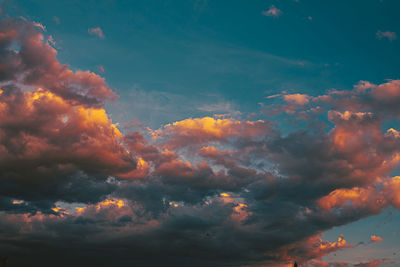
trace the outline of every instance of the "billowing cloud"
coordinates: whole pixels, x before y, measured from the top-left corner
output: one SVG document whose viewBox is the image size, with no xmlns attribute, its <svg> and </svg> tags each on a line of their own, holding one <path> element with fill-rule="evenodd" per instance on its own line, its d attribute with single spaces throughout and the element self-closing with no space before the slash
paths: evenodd
<svg viewBox="0 0 400 267">
<path fill-rule="evenodd" d="M 27 86 L 40 87 L 50 91 L 68 100 L 78 104 L 83 104 L 93 106 L 101 106 L 107 101 L 115 99 L 116 95 L 108 86 L 103 78 L 89 71 L 71 71 L 66 65 L 62 64 L 56 59 L 57 51 L 46 42 L 42 33 L 36 30 L 33 23 L 23 20 L 19 20 L 11 18 L 3 18 L 0 23 L 0 83 L 5 84 L 12 82 Z"/>
</svg>

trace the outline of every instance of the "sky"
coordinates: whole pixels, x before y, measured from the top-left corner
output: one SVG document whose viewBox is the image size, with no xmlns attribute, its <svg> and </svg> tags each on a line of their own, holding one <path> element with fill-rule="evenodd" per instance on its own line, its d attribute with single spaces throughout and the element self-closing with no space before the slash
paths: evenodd
<svg viewBox="0 0 400 267">
<path fill-rule="evenodd" d="M 175 0 L 155 1 L 0 0 L 0 256 L 4 266 L 232 266 L 280 267 L 293 266 L 294 262 L 307 267 L 387 267 L 400 265 L 400 151 L 399 103 L 400 99 L 400 2 L 393 0 L 265 0 L 261 1 Z"/>
</svg>

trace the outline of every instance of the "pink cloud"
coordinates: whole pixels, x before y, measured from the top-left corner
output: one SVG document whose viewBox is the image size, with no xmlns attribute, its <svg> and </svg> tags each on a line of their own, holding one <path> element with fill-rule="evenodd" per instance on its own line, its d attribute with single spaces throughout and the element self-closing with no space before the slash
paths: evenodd
<svg viewBox="0 0 400 267">
<path fill-rule="evenodd" d="M 376 37 L 379 39 L 387 38 L 389 41 L 393 41 L 393 40 L 397 39 L 397 34 L 394 32 L 388 31 L 384 31 L 378 30 L 376 34 Z"/>
<path fill-rule="evenodd" d="M 33 22 L 33 25 L 38 28 L 39 28 L 43 31 L 45 32 L 46 31 L 46 27 L 42 24 L 37 22 Z"/>
<path fill-rule="evenodd" d="M 274 6 L 275 5 L 271 5 L 269 9 L 265 11 L 262 12 L 262 14 L 266 16 L 279 17 L 282 13 L 282 11 Z"/>
<path fill-rule="evenodd" d="M 68 101 L 45 89 L 38 89 L 30 92 L 6 91 L 1 89 L 0 100 L 0 131 L 5 135 L 10 135 L 10 137 L 2 140 L 6 148 L 18 146 L 18 153 L 13 153 L 9 150 L 1 150 L 2 160 L 8 162 L 8 168 L 3 171 L 11 171 L 14 166 L 27 162 L 41 162 L 42 168 L 34 168 L 30 170 L 32 177 L 37 176 L 51 175 L 59 169 L 71 169 L 78 168 L 89 172 L 99 167 L 120 177 L 128 177 L 133 176 L 137 165 L 136 161 L 122 146 L 123 135 L 108 117 L 105 110 L 101 108 L 92 108 L 81 105 L 72 104 Z M 49 168 L 47 174 L 41 173 L 45 168 Z M 59 167 L 51 167 L 54 163 L 59 163 Z M 15 101 L 22 104 L 16 106 Z M 143 164 L 139 167 L 146 168 Z M 13 129 L 11 134 L 10 129 Z"/>
<path fill-rule="evenodd" d="M 0 68 L 0 80 L 3 82 L 16 80 L 18 76 L 18 80 L 25 85 L 39 87 L 50 90 L 66 99 L 79 103 L 83 103 L 93 106 L 103 106 L 105 102 L 116 98 L 115 94 L 108 86 L 103 78 L 89 71 L 73 71 L 69 69 L 67 65 L 61 64 L 57 59 L 57 50 L 53 48 L 50 44 L 52 40 L 45 41 L 42 32 L 37 31 L 36 27 L 32 22 L 14 20 L 10 18 L 7 22 L 0 25 L 0 50 L 10 56 L 0 58 L 0 64 L 8 67 L 6 68 Z M 13 42 L 21 47 L 19 53 L 13 53 L 11 45 Z"/>
<path fill-rule="evenodd" d="M 288 94 L 283 96 L 284 100 L 288 102 L 293 103 L 300 105 L 304 105 L 308 103 L 310 97 L 308 95 L 304 94 Z"/>
<path fill-rule="evenodd" d="M 88 31 L 89 34 L 94 35 L 102 39 L 106 38 L 105 37 L 101 28 L 100 27 L 97 27 L 93 28 L 89 28 Z"/>
<path fill-rule="evenodd" d="M 56 22 L 56 24 L 60 24 L 60 19 L 56 16 L 53 17 L 54 22 Z"/>
<path fill-rule="evenodd" d="M 104 73 L 105 71 L 105 69 L 103 65 L 98 65 L 97 67 L 100 73 Z"/>
</svg>

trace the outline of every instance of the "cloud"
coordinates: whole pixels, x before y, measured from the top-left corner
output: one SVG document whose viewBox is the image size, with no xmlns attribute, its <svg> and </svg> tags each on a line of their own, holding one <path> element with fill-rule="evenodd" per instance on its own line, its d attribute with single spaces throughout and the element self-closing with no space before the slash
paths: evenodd
<svg viewBox="0 0 400 267">
<path fill-rule="evenodd" d="M 187 146 L 189 144 L 200 144 L 214 140 L 225 141 L 229 138 L 250 138 L 255 139 L 260 138 L 270 130 L 270 124 L 261 120 L 255 121 L 242 121 L 229 118 L 222 118 L 205 117 L 201 118 L 187 119 L 166 125 L 162 131 L 164 136 L 167 138 L 166 145 L 173 147 Z"/>
<path fill-rule="evenodd" d="M 11 18 L 4 18 L 0 24 L 0 53 L 1 55 L 0 64 L 8 67 L 0 68 L 0 82 L 5 83 L 15 81 L 22 85 L 40 87 L 49 90 L 69 100 L 92 106 L 101 106 L 108 100 L 116 99 L 116 95 L 108 86 L 103 78 L 89 71 L 80 71 L 72 72 L 66 65 L 62 64 L 56 59 L 57 51 L 46 42 L 43 42 L 44 38 L 43 34 L 35 30 L 35 26 L 31 22 L 18 20 Z M 20 47 L 18 51 L 13 50 L 15 46 Z"/>
<path fill-rule="evenodd" d="M 274 6 L 275 5 L 271 5 L 269 9 L 262 12 L 262 14 L 266 16 L 279 17 L 282 13 L 282 11 Z"/>
<path fill-rule="evenodd" d="M 89 28 L 88 31 L 89 34 L 94 35 L 102 39 L 106 38 L 105 37 L 101 28 L 100 27 L 97 27 L 93 28 Z"/>
<path fill-rule="evenodd" d="M 397 34 L 394 32 L 388 31 L 384 31 L 378 30 L 376 34 L 376 37 L 381 40 L 381 39 L 386 38 L 390 41 L 392 41 L 396 39 L 397 39 Z"/>
<path fill-rule="evenodd" d="M 46 31 L 46 27 L 40 23 L 36 22 L 33 22 L 33 25 L 38 28 L 39 28 L 43 31 L 45 32 Z"/>
<path fill-rule="evenodd" d="M 290 103 L 294 103 L 298 105 L 304 105 L 308 103 L 309 101 L 309 96 L 304 94 L 288 94 L 283 96 L 284 100 Z"/>
<path fill-rule="evenodd" d="M 60 20 L 56 15 L 55 17 L 54 15 L 53 20 L 56 24 L 60 24 Z"/>
<path fill-rule="evenodd" d="M 100 73 L 104 73 L 105 71 L 105 69 L 103 65 L 98 65 L 97 68 Z"/>
<path fill-rule="evenodd" d="M 398 80 L 389 80 L 381 84 L 361 82 L 349 90 L 329 91 L 325 95 L 283 94 L 284 108 L 290 107 L 290 111 L 280 115 L 293 118 L 312 110 L 328 119 L 325 129 L 306 128 L 281 133 L 277 125 L 270 121 L 227 116 L 211 116 L 181 119 L 150 132 L 157 139 L 135 129 L 122 131 L 106 112 L 105 104 L 117 97 L 102 77 L 89 71 L 73 71 L 56 59 L 57 51 L 50 46 L 32 22 L 6 17 L 0 23 L 0 252 L 8 254 L 13 265 L 24 266 L 39 263 L 43 266 L 67 266 L 76 265 L 95 266 L 126 265 L 153 266 L 284 266 L 297 261 L 303 266 L 353 266 L 349 263 L 324 263 L 319 260 L 330 253 L 355 247 L 341 235 L 336 242 L 323 241 L 321 237 L 324 231 L 378 214 L 388 207 L 400 208 L 400 178 L 389 175 L 398 167 L 400 142 L 398 129 L 385 129 L 384 121 L 399 120 L 400 84 Z M 378 266 L 383 260 L 371 260 L 354 266 Z M 322 123 L 318 116 L 309 116 L 311 123 Z"/>
<path fill-rule="evenodd" d="M 378 243 L 382 242 L 383 240 L 384 239 L 380 237 L 375 235 L 372 235 L 370 236 L 371 242 Z"/>
<path fill-rule="evenodd" d="M 1 201 L 1 209 L 32 213 L 40 211 L 47 213 L 55 213 L 51 209 L 55 202 L 59 200 L 89 203 L 101 200 L 106 195 L 112 192 L 114 185 L 105 182 L 108 176 L 113 175 L 120 177 L 135 177 L 140 168 L 137 158 L 127 152 L 122 143 L 124 137 L 102 107 L 106 100 L 114 99 L 115 95 L 101 77 L 89 71 L 72 71 L 56 60 L 56 50 L 45 41 L 41 32 L 37 31 L 35 24 L 25 20 L 17 20 L 10 18 L 3 18 L 0 23 L 0 64 L 6 67 L 0 68 L 0 78 L 2 83 L 0 91 L 0 135 Z M 75 190 L 65 196 L 64 190 Z M 20 47 L 18 51 L 13 50 L 16 44 Z M 14 199 L 22 199 L 21 203 L 14 202 Z M 28 90 L 21 89 L 21 87 L 36 88 Z M 88 195 L 86 190 L 93 192 Z"/>
</svg>

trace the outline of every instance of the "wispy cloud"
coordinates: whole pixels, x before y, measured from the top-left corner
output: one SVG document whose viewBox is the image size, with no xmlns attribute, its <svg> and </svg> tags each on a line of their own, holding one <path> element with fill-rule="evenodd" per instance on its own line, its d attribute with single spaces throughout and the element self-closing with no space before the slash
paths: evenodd
<svg viewBox="0 0 400 267">
<path fill-rule="evenodd" d="M 96 27 L 94 28 L 89 28 L 88 31 L 89 34 L 98 36 L 99 38 L 104 39 L 105 37 L 103 32 L 101 28 L 100 27 Z"/>
<path fill-rule="evenodd" d="M 378 30 L 376 34 L 376 37 L 381 40 L 381 39 L 386 38 L 390 41 L 392 41 L 396 39 L 397 39 L 397 34 L 394 32 L 388 31 L 384 31 Z"/>
<path fill-rule="evenodd" d="M 98 65 L 97 68 L 100 73 L 104 73 L 105 71 L 105 69 L 103 65 Z"/>
<path fill-rule="evenodd" d="M 269 9 L 262 12 L 263 15 L 267 16 L 276 17 L 280 17 L 278 16 L 282 15 L 282 11 L 274 6 L 275 5 L 271 5 Z"/>
<path fill-rule="evenodd" d="M 43 31 L 46 31 L 46 27 L 42 24 L 38 22 L 33 22 L 33 25 L 38 28 L 39 28 Z"/>
<path fill-rule="evenodd" d="M 55 23 L 60 24 L 60 19 L 56 16 L 53 17 L 54 22 L 57 22 Z"/>
</svg>

